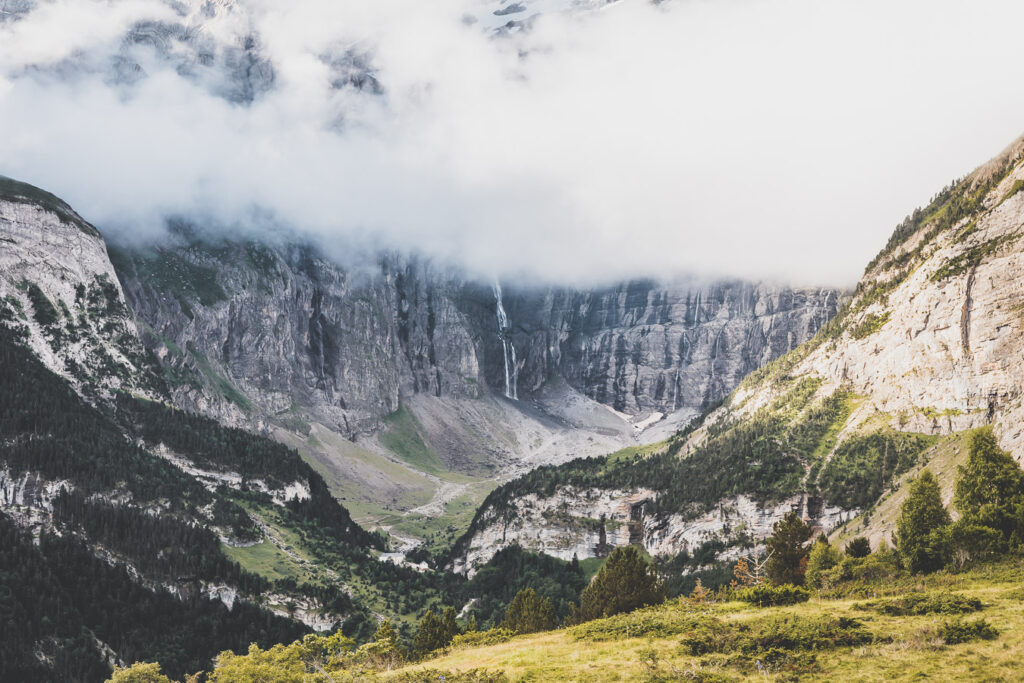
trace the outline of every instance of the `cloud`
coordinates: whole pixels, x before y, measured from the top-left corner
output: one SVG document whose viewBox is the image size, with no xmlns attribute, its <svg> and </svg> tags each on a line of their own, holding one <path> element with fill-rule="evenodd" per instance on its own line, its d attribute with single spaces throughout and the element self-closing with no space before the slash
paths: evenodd
<svg viewBox="0 0 1024 683">
<path fill-rule="evenodd" d="M 802 284 L 851 284 L 899 220 L 952 178 L 966 173 L 1024 132 L 1024 45 L 1016 35 L 1024 7 L 1009 1 L 882 0 L 672 0 L 659 4 L 625 0 L 596 11 L 541 13 L 527 30 L 496 37 L 466 16 L 484 16 L 498 4 L 469 0 L 242 1 L 216 4 L 216 12 L 135 0 L 59 0 L 0 26 L 0 171 L 54 190 L 107 232 L 156 232 L 165 214 L 189 214 L 227 225 L 263 220 L 321 237 L 328 246 L 366 237 L 403 249 L 417 249 L 507 278 L 583 282 L 644 275 L 697 274 L 780 279 Z M 190 49 L 217 50 L 217 69 L 233 78 L 250 73 L 248 39 L 273 71 L 273 83 L 247 103 L 231 102 Z M 124 41 L 124 32 L 141 21 L 184 27 L 162 41 Z M 339 73 L 367 62 L 382 90 L 338 87 Z M 140 65 L 144 78 L 114 80 L 109 65 L 128 56 Z"/>
</svg>

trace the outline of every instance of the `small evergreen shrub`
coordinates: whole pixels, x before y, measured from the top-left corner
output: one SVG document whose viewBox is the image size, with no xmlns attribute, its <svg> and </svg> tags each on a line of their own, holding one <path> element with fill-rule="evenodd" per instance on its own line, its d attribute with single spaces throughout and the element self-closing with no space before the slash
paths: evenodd
<svg viewBox="0 0 1024 683">
<path fill-rule="evenodd" d="M 855 619 L 843 617 L 804 617 L 782 613 L 744 624 L 726 623 L 716 620 L 703 621 L 681 640 L 681 648 L 685 653 L 694 656 L 716 653 L 739 653 L 750 656 L 758 656 L 775 651 L 817 651 L 868 644 L 876 639 Z"/>
<path fill-rule="evenodd" d="M 762 607 L 789 605 L 805 602 L 810 599 L 810 592 L 802 587 L 785 584 L 777 586 L 763 584 L 739 590 L 735 593 L 736 599 Z"/>
<path fill-rule="evenodd" d="M 917 616 L 931 614 L 957 615 L 979 611 L 983 608 L 980 599 L 954 594 L 932 594 L 918 593 L 903 596 L 895 599 L 875 601 L 858 606 L 859 609 L 871 610 L 883 614 L 891 616 Z"/>
<path fill-rule="evenodd" d="M 586 622 L 571 629 L 570 633 L 576 640 L 591 641 L 610 641 L 640 637 L 664 638 L 688 632 L 700 627 L 702 620 L 681 611 L 659 609 L 655 608 L 642 610 L 595 621 Z"/>
<path fill-rule="evenodd" d="M 502 628 L 493 628 L 486 631 L 469 631 L 460 635 L 454 636 L 449 645 L 454 649 L 467 648 L 492 645 L 506 642 L 512 638 L 515 634 L 510 630 Z"/>
<path fill-rule="evenodd" d="M 984 619 L 980 618 L 970 621 L 960 618 L 943 624 L 940 634 L 943 640 L 947 645 L 951 645 L 979 640 L 992 640 L 998 637 L 999 632 Z"/>
</svg>

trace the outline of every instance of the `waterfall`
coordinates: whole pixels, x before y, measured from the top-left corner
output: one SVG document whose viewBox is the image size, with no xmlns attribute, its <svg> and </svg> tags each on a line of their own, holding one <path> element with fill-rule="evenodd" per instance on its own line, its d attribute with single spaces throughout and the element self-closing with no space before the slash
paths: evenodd
<svg viewBox="0 0 1024 683">
<path fill-rule="evenodd" d="M 515 346 L 511 342 L 511 326 L 502 302 L 502 291 L 500 283 L 496 280 L 493 286 L 494 295 L 496 300 L 496 308 L 499 337 L 503 347 L 505 382 L 505 396 L 518 401 L 517 390 L 517 379 L 518 371 Z"/>
</svg>

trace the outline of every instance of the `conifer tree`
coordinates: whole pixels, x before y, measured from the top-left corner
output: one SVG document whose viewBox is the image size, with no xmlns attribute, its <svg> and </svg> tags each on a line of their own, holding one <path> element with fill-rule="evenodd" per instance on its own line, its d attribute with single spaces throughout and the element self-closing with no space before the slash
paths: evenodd
<svg viewBox="0 0 1024 683">
<path fill-rule="evenodd" d="M 958 467 L 958 478 L 955 488 L 954 502 L 961 515 L 958 525 L 965 527 L 969 525 L 989 528 L 999 532 L 1002 538 L 1002 549 L 1019 546 L 1024 542 L 1024 472 L 1011 456 L 1000 448 L 990 428 L 975 434 L 971 440 L 967 465 Z"/>
<path fill-rule="evenodd" d="M 616 548 L 593 580 L 582 592 L 579 609 L 573 612 L 572 621 L 576 623 L 630 611 L 641 607 L 660 603 L 664 598 L 664 590 L 654 568 L 650 566 L 634 546 Z"/>
<path fill-rule="evenodd" d="M 769 581 L 776 585 L 788 584 L 803 585 L 808 551 L 805 544 L 811 537 L 813 530 L 799 516 L 796 511 L 792 511 L 774 524 L 772 536 L 766 540 L 766 546 L 770 554 L 766 567 L 766 571 Z"/>
<path fill-rule="evenodd" d="M 549 600 L 537 594 L 533 588 L 526 588 L 518 592 L 506 611 L 501 627 L 522 634 L 554 629 L 556 625 L 555 612 Z"/>
<path fill-rule="evenodd" d="M 859 536 L 854 538 L 846 545 L 844 550 L 846 555 L 853 558 L 860 558 L 867 557 L 871 552 L 871 548 L 869 540 L 863 536 Z"/>
<path fill-rule="evenodd" d="M 908 570 L 915 573 L 933 571 L 944 567 L 948 554 L 948 540 L 946 532 L 950 524 L 949 512 L 943 507 L 938 482 L 928 470 L 910 484 L 908 496 L 902 505 L 897 524 L 897 550 L 902 561 Z"/>
</svg>

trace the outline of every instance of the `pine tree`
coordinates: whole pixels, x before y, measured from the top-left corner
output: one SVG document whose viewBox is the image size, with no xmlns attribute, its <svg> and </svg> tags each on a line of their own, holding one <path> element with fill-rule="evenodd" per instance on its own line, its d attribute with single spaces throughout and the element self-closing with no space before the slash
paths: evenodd
<svg viewBox="0 0 1024 683">
<path fill-rule="evenodd" d="M 993 529 L 1001 534 L 1003 548 L 1020 546 L 1024 541 L 1024 473 L 1011 456 L 1000 448 L 990 428 L 974 434 L 970 444 L 968 464 L 958 467 L 958 478 L 955 488 L 954 502 L 961 515 L 960 526 L 978 526 Z"/>
<path fill-rule="evenodd" d="M 789 584 L 803 585 L 808 551 L 804 544 L 811 538 L 813 531 L 799 516 L 794 510 L 775 523 L 772 536 L 765 541 L 770 554 L 766 567 L 767 578 L 775 585 Z"/>
<path fill-rule="evenodd" d="M 844 550 L 846 555 L 853 558 L 860 558 L 867 557 L 871 552 L 871 548 L 870 543 L 867 538 L 860 536 L 854 538 L 846 545 Z"/>
<path fill-rule="evenodd" d="M 518 592 L 506 611 L 501 627 L 522 634 L 554 629 L 556 625 L 554 610 L 549 600 L 537 594 L 533 588 L 527 588 Z"/>
<path fill-rule="evenodd" d="M 934 571 L 943 567 L 947 559 L 949 551 L 946 531 L 950 524 L 950 516 L 942 504 L 938 483 L 930 472 L 926 471 L 910 484 L 908 496 L 902 505 L 897 525 L 897 550 L 904 565 L 912 572 L 923 572 Z"/>
<path fill-rule="evenodd" d="M 428 610 L 419 621 L 418 628 L 413 640 L 413 651 L 418 656 L 422 656 L 441 648 L 448 644 L 444 642 L 442 631 L 442 621 L 432 611 Z"/>
<path fill-rule="evenodd" d="M 654 568 L 650 566 L 634 546 L 616 548 L 590 584 L 582 591 L 579 609 L 573 612 L 573 622 L 577 623 L 629 611 L 662 602 L 664 598 L 664 590 Z"/>
</svg>

